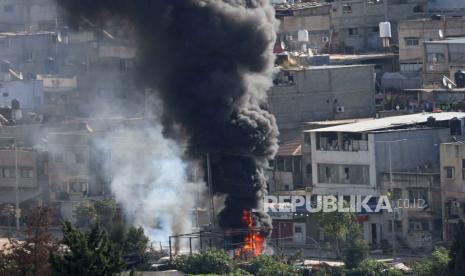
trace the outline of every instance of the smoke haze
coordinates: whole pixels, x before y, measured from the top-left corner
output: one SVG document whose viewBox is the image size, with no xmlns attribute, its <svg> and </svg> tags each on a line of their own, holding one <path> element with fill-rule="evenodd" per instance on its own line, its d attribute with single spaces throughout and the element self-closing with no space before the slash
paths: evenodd
<svg viewBox="0 0 465 276">
<path fill-rule="evenodd" d="M 108 20 L 116 18 L 127 21 L 135 32 L 138 48 L 137 81 L 142 87 L 151 89 L 162 102 L 161 127 L 148 135 L 163 144 L 162 151 L 143 160 L 153 165 L 162 155 L 165 159 L 157 165 L 145 167 L 149 170 L 139 181 L 129 181 L 130 186 L 126 186 L 127 177 L 141 172 L 124 163 L 130 160 L 124 158 L 118 176 L 122 181 L 113 180 L 113 191 L 118 201 L 123 202 L 127 212 L 134 214 L 141 213 L 135 223 L 150 224 L 150 212 L 164 212 L 165 208 L 160 208 L 155 202 L 159 196 L 141 188 L 149 182 L 155 187 L 170 185 L 166 203 L 171 209 L 184 200 L 180 195 L 189 191 L 186 179 L 177 173 L 185 169 L 181 156 L 202 160 L 207 152 L 212 155 L 213 189 L 216 194 L 226 195 L 225 204 L 218 217 L 219 225 L 224 228 L 242 228 L 242 211 L 258 208 L 258 200 L 265 192 L 265 180 L 262 170 L 267 167 L 267 160 L 274 157 L 277 150 L 278 131 L 274 117 L 266 110 L 266 93 L 271 85 L 271 76 L 274 59 L 272 48 L 275 41 L 275 29 L 277 24 L 274 18 L 274 12 L 267 0 L 169 0 L 57 0 L 67 13 L 72 24 L 78 27 L 83 17 L 101 25 Z M 269 232 L 271 225 L 268 216 L 263 213 L 256 213 L 260 225 Z M 172 212 L 159 215 L 160 220 L 173 224 Z M 141 205 L 155 206 L 141 212 Z M 162 136 L 176 140 L 164 140 Z M 185 143 L 185 152 L 180 145 Z"/>
</svg>

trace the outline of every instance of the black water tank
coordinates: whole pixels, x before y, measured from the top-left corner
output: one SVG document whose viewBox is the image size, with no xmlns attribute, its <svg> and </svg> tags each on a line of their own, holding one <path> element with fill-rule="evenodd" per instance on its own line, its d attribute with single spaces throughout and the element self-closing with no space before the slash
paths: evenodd
<svg viewBox="0 0 465 276">
<path fill-rule="evenodd" d="M 19 100 L 15 99 L 14 98 L 11 102 L 11 108 L 14 110 L 19 110 L 20 108 L 20 104 Z"/>
<path fill-rule="evenodd" d="M 462 135 L 462 121 L 456 117 L 454 117 L 449 121 L 450 129 L 450 134 L 453 135 Z"/>
<path fill-rule="evenodd" d="M 431 116 L 430 115 L 427 119 L 426 125 L 429 127 L 435 127 L 436 125 L 436 121 L 435 117 Z"/>
<path fill-rule="evenodd" d="M 456 86 L 457 84 L 457 88 L 464 88 L 465 86 L 465 72 L 460 70 L 458 70 L 454 75 Z"/>
</svg>

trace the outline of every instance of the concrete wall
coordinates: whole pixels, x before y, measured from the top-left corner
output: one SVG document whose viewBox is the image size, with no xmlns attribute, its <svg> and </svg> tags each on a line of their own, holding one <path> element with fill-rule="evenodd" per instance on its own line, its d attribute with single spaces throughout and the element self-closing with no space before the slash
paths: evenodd
<svg viewBox="0 0 465 276">
<path fill-rule="evenodd" d="M 281 140 L 285 141 L 292 136 L 287 133 L 296 133 L 300 128 L 300 122 L 310 121 L 339 119 L 374 116 L 375 111 L 374 98 L 374 67 L 371 65 L 358 65 L 354 66 L 329 66 L 313 67 L 301 70 L 287 70 L 287 73 L 294 75 L 294 84 L 279 84 L 274 86 L 269 93 L 269 97 L 270 109 L 277 119 L 278 125 L 282 134 Z M 344 112 L 339 112 L 335 109 L 339 106 L 344 106 Z"/>
<path fill-rule="evenodd" d="M 38 111 L 41 107 L 44 101 L 44 96 L 42 84 L 42 81 L 36 80 L 28 80 L 24 81 L 13 81 L 3 82 L 0 91 L 0 106 L 11 106 L 11 101 L 15 99 L 19 100 L 21 109 L 31 112 L 34 111 Z"/>
<path fill-rule="evenodd" d="M 405 141 L 391 143 L 392 171 L 399 171 L 416 170 L 418 166 L 422 166 L 426 164 L 436 169 L 439 165 L 439 150 L 438 146 L 441 142 L 446 141 L 450 134 L 450 129 L 411 129 L 413 130 L 392 131 L 372 134 L 375 136 L 376 158 L 376 168 L 377 174 L 389 171 L 389 144 L 379 141 L 388 141 L 408 139 Z"/>
<path fill-rule="evenodd" d="M 23 151 L 19 150 L 17 153 L 19 173 L 18 174 L 19 187 L 24 188 L 37 188 L 37 180 L 36 161 L 37 153 L 30 151 Z M 15 166 L 15 151 L 11 150 L 0 150 L 0 187 L 4 188 L 8 187 L 11 188 L 15 187 L 16 183 L 14 170 Z M 22 175 L 22 171 L 27 170 L 32 170 L 32 175 L 29 174 L 28 176 Z M 4 169 L 8 169 L 9 176 L 5 175 Z"/>
</svg>

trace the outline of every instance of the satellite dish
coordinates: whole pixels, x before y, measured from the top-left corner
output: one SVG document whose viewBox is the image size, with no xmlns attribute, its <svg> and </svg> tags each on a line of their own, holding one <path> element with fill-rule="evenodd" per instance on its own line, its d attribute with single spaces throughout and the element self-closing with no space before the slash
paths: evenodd
<svg viewBox="0 0 465 276">
<path fill-rule="evenodd" d="M 444 87 L 447 87 L 448 85 L 447 79 L 444 77 L 443 76 L 442 82 Z"/>
<path fill-rule="evenodd" d="M 444 38 L 444 34 L 442 29 L 439 29 L 438 34 L 439 32 L 439 38 L 443 39 Z"/>
</svg>

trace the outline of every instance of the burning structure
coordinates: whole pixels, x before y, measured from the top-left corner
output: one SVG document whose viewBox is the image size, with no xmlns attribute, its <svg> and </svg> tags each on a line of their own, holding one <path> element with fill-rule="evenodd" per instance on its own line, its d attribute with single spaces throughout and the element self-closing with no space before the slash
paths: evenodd
<svg viewBox="0 0 465 276">
<path fill-rule="evenodd" d="M 71 25 L 79 27 L 84 19 L 103 25 L 110 20 L 120 20 L 130 25 L 136 37 L 138 46 L 138 81 L 143 89 L 153 91 L 153 95 L 162 103 L 160 121 L 165 136 L 187 145 L 185 153 L 186 160 L 204 159 L 205 153 L 211 154 L 212 182 L 212 192 L 216 195 L 226 195 L 224 207 L 217 215 L 218 226 L 224 229 L 250 229 L 258 226 L 260 230 L 246 231 L 233 238 L 235 243 L 241 241 L 245 249 L 256 252 L 271 229 L 270 218 L 264 213 L 250 211 L 259 208 L 259 200 L 266 191 L 263 169 L 268 166 L 267 162 L 277 151 L 278 131 L 274 117 L 266 110 L 266 92 L 272 84 L 271 77 L 274 58 L 272 50 L 275 40 L 276 23 L 273 10 L 266 0 L 80 0 L 56 0 L 67 14 Z"/>
</svg>

